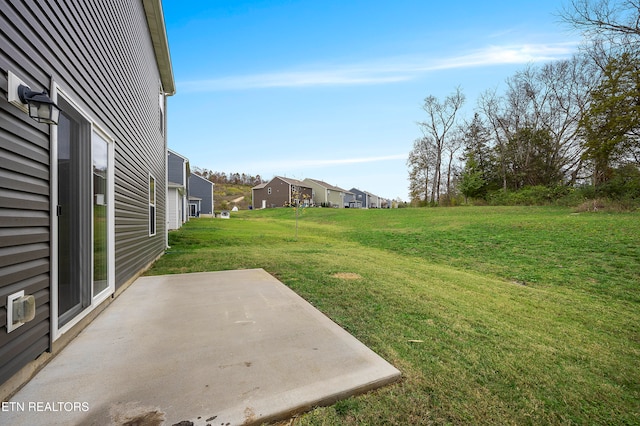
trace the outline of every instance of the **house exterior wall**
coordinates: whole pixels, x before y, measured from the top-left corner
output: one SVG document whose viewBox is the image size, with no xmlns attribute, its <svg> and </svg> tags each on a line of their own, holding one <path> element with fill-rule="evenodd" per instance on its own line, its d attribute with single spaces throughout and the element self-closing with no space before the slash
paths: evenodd
<svg viewBox="0 0 640 426">
<path fill-rule="evenodd" d="M 261 195 L 266 195 L 267 207 L 282 207 L 290 202 L 291 190 L 290 184 L 286 182 L 280 178 L 276 177 L 270 181 L 264 189 Z"/>
<path fill-rule="evenodd" d="M 112 140 L 114 156 L 113 200 L 115 216 L 112 224 L 115 270 L 111 271 L 116 289 L 126 284 L 163 253 L 165 246 L 165 202 L 166 160 L 165 93 L 145 9 L 152 1 L 113 0 L 108 2 L 56 2 L 0 0 L 0 385 L 27 364 L 52 347 L 52 252 L 56 250 L 52 238 L 55 208 L 52 148 L 56 127 L 37 123 L 8 101 L 8 71 L 16 74 L 34 90 L 48 89 L 54 101 L 62 92 L 97 126 Z M 5 328 L 7 295 L 21 290 L 36 297 L 36 318 L 10 333 Z M 156 234 L 149 236 L 149 175 L 154 177 L 156 184 Z"/>
<path fill-rule="evenodd" d="M 184 196 L 181 195 L 179 188 L 175 187 L 169 187 L 167 190 L 167 229 L 172 230 L 179 229 L 184 222 L 183 220 L 184 216 L 183 211 L 183 203 Z"/>
<path fill-rule="evenodd" d="M 350 206 L 350 201 L 355 201 L 355 197 L 354 194 L 348 191 L 346 191 L 342 199 L 342 207 L 346 207 L 345 208 Z"/>
<path fill-rule="evenodd" d="M 178 184 L 186 187 L 188 186 L 187 182 L 188 166 L 188 159 L 185 158 L 171 151 L 168 151 L 167 158 L 167 164 L 168 182 Z"/>
<path fill-rule="evenodd" d="M 369 203 L 368 207 L 371 208 L 379 208 L 380 206 L 379 199 L 380 198 L 372 194 L 367 194 L 368 196 Z"/>
<path fill-rule="evenodd" d="M 328 203 L 330 201 L 327 197 L 327 192 L 326 188 L 319 183 L 311 179 L 305 179 L 303 182 L 311 188 L 312 188 L 312 197 L 315 204 L 319 206 L 324 203 Z"/>
<path fill-rule="evenodd" d="M 292 200 L 297 198 L 300 202 L 300 203 L 305 205 L 309 205 L 313 204 L 312 195 L 312 188 L 302 185 L 291 185 L 291 191 Z M 293 193 L 297 191 L 297 195 Z"/>
<path fill-rule="evenodd" d="M 356 203 L 356 199 L 355 194 L 351 193 L 352 192 L 347 192 L 345 196 L 345 207 L 356 208 L 361 207 L 360 205 Z"/>
<path fill-rule="evenodd" d="M 368 194 L 364 191 L 359 190 L 355 188 L 353 188 L 349 191 L 354 194 L 355 199 L 355 203 L 360 202 L 360 207 L 365 208 L 369 208 L 370 206 L 370 202 Z"/>
<path fill-rule="evenodd" d="M 312 188 L 308 187 L 306 183 L 291 179 L 279 177 L 275 177 L 263 187 L 254 187 L 252 190 L 252 201 L 253 207 L 257 209 L 262 208 L 263 200 L 266 200 L 266 208 L 282 207 L 287 205 L 291 202 L 293 186 L 299 188 L 300 198 L 304 197 L 310 201 L 312 197 Z"/>
<path fill-rule="evenodd" d="M 167 156 L 167 177 L 168 183 L 167 194 L 167 226 L 169 230 L 179 229 L 188 217 L 185 213 L 188 206 L 187 197 L 189 190 L 188 178 L 189 170 L 189 160 L 186 158 L 168 149 Z"/>
<path fill-rule="evenodd" d="M 189 195 L 194 196 L 200 199 L 200 215 L 213 215 L 214 209 L 214 183 L 200 176 L 194 174 L 190 174 L 189 179 Z"/>
<path fill-rule="evenodd" d="M 315 179 L 305 178 L 303 182 L 314 190 L 314 194 L 313 199 L 316 205 L 328 204 L 333 207 L 337 207 L 341 208 L 345 207 L 346 198 L 348 191 L 338 187 L 329 184 L 325 182 L 316 180 Z"/>
<path fill-rule="evenodd" d="M 329 189 L 328 192 L 328 199 L 331 206 L 342 208 L 344 207 L 345 192 L 344 191 L 334 190 Z"/>
<path fill-rule="evenodd" d="M 265 203 L 265 207 L 272 207 L 270 206 L 266 206 L 267 196 L 268 195 L 266 185 L 262 184 L 256 186 L 252 188 L 252 205 L 251 203 L 253 209 L 261 209 L 263 206 L 263 200 Z"/>
<path fill-rule="evenodd" d="M 201 206 L 201 199 L 200 199 L 196 197 L 190 197 L 189 200 L 189 216 L 192 217 L 198 217 L 200 216 Z"/>
</svg>

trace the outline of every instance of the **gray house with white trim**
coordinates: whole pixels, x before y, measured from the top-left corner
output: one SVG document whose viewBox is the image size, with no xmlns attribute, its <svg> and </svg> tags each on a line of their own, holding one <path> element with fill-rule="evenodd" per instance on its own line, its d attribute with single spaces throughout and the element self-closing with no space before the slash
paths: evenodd
<svg viewBox="0 0 640 426">
<path fill-rule="evenodd" d="M 174 151 L 169 149 L 167 155 L 167 230 L 177 230 L 188 220 L 189 214 L 188 196 L 190 175 L 189 160 L 180 154 Z"/>
<path fill-rule="evenodd" d="M 349 206 L 353 208 L 386 208 L 387 200 L 380 197 L 367 191 L 356 189 L 358 188 L 353 188 L 349 191 L 355 195 L 347 199 Z"/>
<path fill-rule="evenodd" d="M 214 213 L 214 183 L 201 176 L 191 173 L 189 177 L 189 215 L 192 217 L 198 217 L 203 216 L 208 217 L 212 217 Z"/>
<path fill-rule="evenodd" d="M 68 1 L 0 0 L 0 293 L 0 394 L 4 400 L 36 372 L 52 355 L 60 351 L 75 335 L 164 252 L 166 245 L 166 187 L 167 183 L 166 100 L 175 90 L 161 0 Z M 32 120 L 20 95 L 26 93 L 20 86 L 45 95 L 61 109 L 56 125 Z"/>
<path fill-rule="evenodd" d="M 369 208 L 371 202 L 369 194 L 367 191 L 363 191 L 353 187 L 350 191 L 353 195 L 353 197 L 349 197 L 347 201 L 349 205 L 349 207 L 354 208 Z"/>
</svg>

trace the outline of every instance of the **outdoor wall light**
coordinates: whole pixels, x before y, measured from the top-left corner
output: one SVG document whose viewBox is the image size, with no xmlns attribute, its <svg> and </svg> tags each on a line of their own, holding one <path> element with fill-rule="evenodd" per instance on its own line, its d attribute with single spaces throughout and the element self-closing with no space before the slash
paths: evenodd
<svg viewBox="0 0 640 426">
<path fill-rule="evenodd" d="M 39 92 L 32 91 L 28 86 L 22 84 L 18 86 L 18 97 L 23 104 L 28 104 L 28 110 L 29 116 L 40 123 L 53 124 L 58 124 L 60 109 L 50 98 L 47 91 Z"/>
</svg>

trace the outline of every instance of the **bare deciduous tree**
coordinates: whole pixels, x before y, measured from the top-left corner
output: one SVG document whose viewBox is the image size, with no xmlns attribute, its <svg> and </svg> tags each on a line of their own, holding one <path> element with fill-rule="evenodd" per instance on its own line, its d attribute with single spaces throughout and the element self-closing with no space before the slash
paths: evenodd
<svg viewBox="0 0 640 426">
<path fill-rule="evenodd" d="M 598 80 L 599 71 L 589 59 L 582 55 L 577 55 L 568 60 L 551 62 L 539 67 L 530 66 L 516 74 L 507 80 L 507 89 L 504 95 L 499 96 L 494 92 L 487 92 L 480 97 L 478 107 L 493 133 L 495 150 L 499 162 L 503 188 L 507 190 L 510 170 L 530 171 L 530 165 L 534 157 L 540 161 L 544 161 L 547 176 L 529 177 L 530 182 L 551 182 L 561 177 L 564 182 L 575 183 L 582 166 L 582 149 L 578 131 L 580 118 L 588 106 L 590 91 Z M 540 142 L 544 139 L 544 145 L 523 142 Z M 528 135 L 537 135 L 533 140 Z"/>
<path fill-rule="evenodd" d="M 604 37 L 610 40 L 632 38 L 637 40 L 640 35 L 640 0 L 571 0 L 561 13 L 561 18 L 566 22 L 594 38 Z"/>
<path fill-rule="evenodd" d="M 424 135 L 432 140 L 435 145 L 435 157 L 434 174 L 432 182 L 431 203 L 437 203 L 439 199 L 440 188 L 441 184 L 441 170 L 443 153 L 449 141 L 448 136 L 449 133 L 456 123 L 456 117 L 465 101 L 465 97 L 459 86 L 455 91 L 448 96 L 441 102 L 434 96 L 431 95 L 424 99 L 423 109 L 427 114 L 427 120 L 418 123 Z"/>
<path fill-rule="evenodd" d="M 599 67 L 603 71 L 611 60 L 626 53 L 636 55 L 640 49 L 640 0 L 571 0 L 560 13 L 560 18 L 570 26 L 583 33 L 586 42 L 584 50 Z"/>
<path fill-rule="evenodd" d="M 446 189 L 446 193 L 448 202 L 451 202 L 453 194 L 452 189 L 453 178 L 456 173 L 456 167 L 455 163 L 457 159 L 456 154 L 460 151 L 464 144 L 464 131 L 463 127 L 459 125 L 452 134 L 446 146 L 445 150 L 447 154 L 447 166 Z"/>
<path fill-rule="evenodd" d="M 431 139 L 427 137 L 414 140 L 414 144 L 407 161 L 409 169 L 409 183 L 410 196 L 412 200 L 417 203 L 428 200 L 430 176 L 435 166 L 435 145 Z"/>
<path fill-rule="evenodd" d="M 507 178 L 506 149 L 508 140 L 511 136 L 508 111 L 495 90 L 486 90 L 480 97 L 478 101 L 478 107 L 479 111 L 484 117 L 492 134 L 495 150 L 499 164 L 499 175 L 502 182 L 503 189 L 507 190 Z"/>
</svg>

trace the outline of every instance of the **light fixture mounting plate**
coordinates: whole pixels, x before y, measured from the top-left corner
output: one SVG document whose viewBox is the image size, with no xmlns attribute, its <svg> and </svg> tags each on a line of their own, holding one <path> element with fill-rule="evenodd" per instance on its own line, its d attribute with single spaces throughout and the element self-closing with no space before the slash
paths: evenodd
<svg viewBox="0 0 640 426">
<path fill-rule="evenodd" d="M 28 113 L 28 106 L 26 103 L 22 103 L 18 93 L 18 89 L 20 85 L 29 86 L 9 70 L 8 71 L 8 101 L 15 106 L 23 111 L 23 112 Z"/>
</svg>

